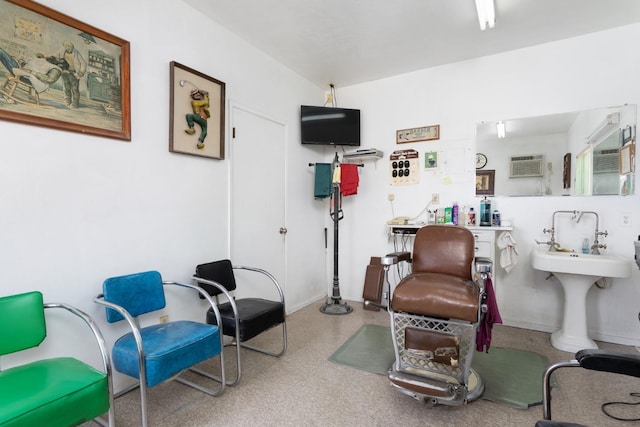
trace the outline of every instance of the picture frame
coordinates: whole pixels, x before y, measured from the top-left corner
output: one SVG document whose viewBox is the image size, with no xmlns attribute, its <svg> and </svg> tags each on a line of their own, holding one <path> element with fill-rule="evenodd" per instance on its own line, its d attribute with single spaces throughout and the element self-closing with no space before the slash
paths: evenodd
<svg viewBox="0 0 640 427">
<path fill-rule="evenodd" d="M 476 170 L 476 195 L 494 195 L 495 177 L 495 170 Z"/>
<path fill-rule="evenodd" d="M 396 143 L 399 144 L 423 141 L 436 140 L 440 139 L 440 125 L 432 125 L 428 126 L 407 129 L 397 130 L 396 133 Z"/>
<path fill-rule="evenodd" d="M 424 169 L 427 170 L 433 171 L 438 169 L 439 165 L 438 158 L 438 152 L 436 151 L 431 151 L 429 152 L 425 152 L 424 155 Z"/>
<path fill-rule="evenodd" d="M 130 42 L 30 0 L 7 0 L 0 3 L 0 119 L 8 121 L 128 141 L 131 140 L 130 80 Z"/>
<path fill-rule="evenodd" d="M 170 64 L 170 108 L 169 151 L 221 160 L 225 159 L 225 83 L 179 63 L 173 60 Z"/>
<path fill-rule="evenodd" d="M 619 151 L 619 170 L 620 175 L 625 175 L 634 172 L 635 150 L 635 143 L 631 143 L 623 146 Z"/>
</svg>

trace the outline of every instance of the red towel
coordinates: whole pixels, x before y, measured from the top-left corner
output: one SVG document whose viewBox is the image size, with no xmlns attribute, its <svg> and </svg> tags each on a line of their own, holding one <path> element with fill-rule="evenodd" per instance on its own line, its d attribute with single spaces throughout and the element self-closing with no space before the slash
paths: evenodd
<svg viewBox="0 0 640 427">
<path fill-rule="evenodd" d="M 476 342 L 476 350 L 482 352 L 486 347 L 486 352 L 488 352 L 490 347 L 492 336 L 492 326 L 496 323 L 502 323 L 502 321 L 495 296 L 491 278 L 487 277 L 485 281 L 485 294 L 486 300 L 484 302 L 487 306 L 487 311 L 482 318 L 477 331 Z"/>
<path fill-rule="evenodd" d="M 357 194 L 357 189 L 359 182 L 358 170 L 358 165 L 354 164 L 341 164 L 341 178 L 340 182 L 341 194 L 344 196 L 353 195 Z"/>
</svg>

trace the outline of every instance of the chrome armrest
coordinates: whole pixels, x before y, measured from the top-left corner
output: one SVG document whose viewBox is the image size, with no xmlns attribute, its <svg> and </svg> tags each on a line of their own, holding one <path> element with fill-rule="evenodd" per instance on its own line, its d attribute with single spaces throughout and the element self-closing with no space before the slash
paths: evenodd
<svg viewBox="0 0 640 427">
<path fill-rule="evenodd" d="M 259 268 L 244 266 L 239 266 L 241 265 L 235 266 L 235 265 L 231 268 L 235 269 L 256 272 L 265 275 L 273 283 L 276 288 L 279 295 L 280 301 L 284 306 L 285 302 L 284 293 L 282 288 L 275 277 L 267 271 Z"/>
<path fill-rule="evenodd" d="M 103 367 L 107 377 L 107 382 L 109 398 L 109 407 L 108 426 L 115 426 L 114 399 L 112 373 L 112 367 L 108 349 L 103 335 L 94 319 L 83 311 L 71 305 L 63 303 L 46 303 L 42 305 L 45 309 L 52 308 L 61 308 L 73 314 L 82 320 L 91 330 L 98 345 L 102 360 Z M 104 421 L 105 420 L 97 419 L 95 421 L 102 425 L 107 425 Z"/>
</svg>

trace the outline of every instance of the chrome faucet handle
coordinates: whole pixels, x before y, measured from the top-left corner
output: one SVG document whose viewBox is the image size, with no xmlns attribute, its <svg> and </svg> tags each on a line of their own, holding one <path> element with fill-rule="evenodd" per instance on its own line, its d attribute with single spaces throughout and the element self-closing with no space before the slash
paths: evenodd
<svg viewBox="0 0 640 427">
<path fill-rule="evenodd" d="M 545 228 L 543 229 L 543 233 L 554 233 L 554 229 L 552 228 L 549 229 Z"/>
<path fill-rule="evenodd" d="M 606 231 L 601 232 L 597 232 L 597 235 L 603 236 L 607 237 L 608 235 L 608 231 L 604 230 Z"/>
</svg>

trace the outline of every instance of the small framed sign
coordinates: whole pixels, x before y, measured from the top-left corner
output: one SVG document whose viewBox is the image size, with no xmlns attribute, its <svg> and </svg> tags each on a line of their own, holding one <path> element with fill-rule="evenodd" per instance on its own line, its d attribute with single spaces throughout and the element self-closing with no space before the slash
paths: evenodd
<svg viewBox="0 0 640 427">
<path fill-rule="evenodd" d="M 430 125 L 432 126 L 427 126 L 415 128 L 399 130 L 396 131 L 396 143 L 398 144 L 422 141 L 434 140 L 438 140 L 440 137 L 440 125 Z"/>
</svg>

